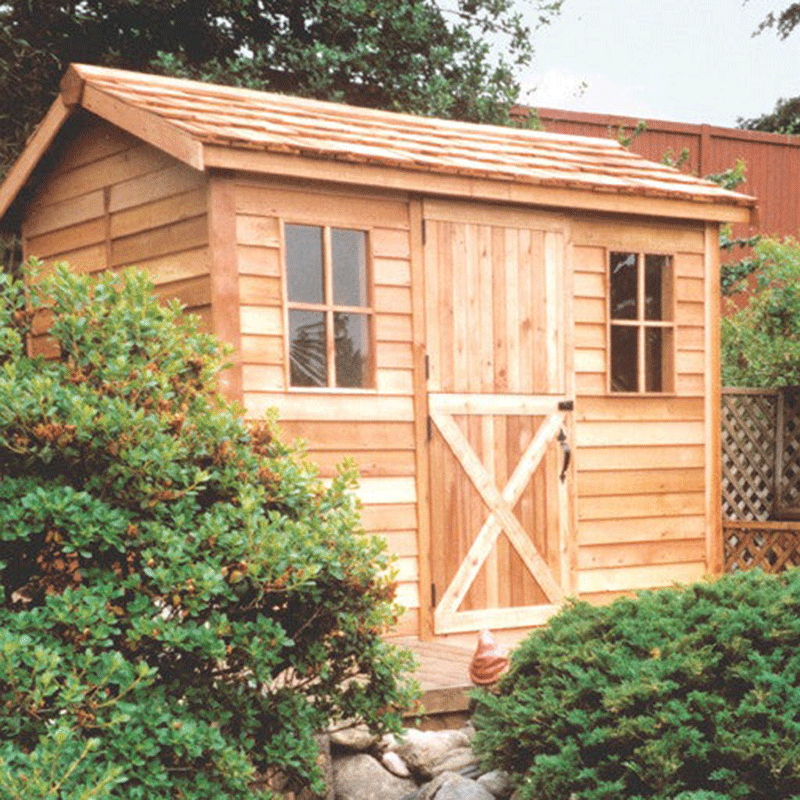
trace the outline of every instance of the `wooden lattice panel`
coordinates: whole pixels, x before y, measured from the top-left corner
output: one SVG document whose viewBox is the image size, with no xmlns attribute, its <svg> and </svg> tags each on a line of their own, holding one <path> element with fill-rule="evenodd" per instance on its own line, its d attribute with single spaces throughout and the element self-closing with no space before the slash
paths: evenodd
<svg viewBox="0 0 800 800">
<path fill-rule="evenodd" d="M 788 516 L 795 517 L 800 515 L 800 392 L 796 389 L 785 389 L 782 394 L 779 404 L 777 448 L 779 452 L 780 485 L 776 512 L 783 517 Z"/>
<path fill-rule="evenodd" d="M 786 523 L 732 523 L 723 524 L 725 572 L 733 572 L 758 568 L 770 573 L 777 573 L 791 567 L 800 566 L 800 525 L 790 525 Z"/>
<path fill-rule="evenodd" d="M 777 392 L 740 393 L 723 393 L 722 402 L 722 496 L 723 518 L 735 520 L 765 520 L 769 518 L 773 507 L 775 465 Z"/>
</svg>

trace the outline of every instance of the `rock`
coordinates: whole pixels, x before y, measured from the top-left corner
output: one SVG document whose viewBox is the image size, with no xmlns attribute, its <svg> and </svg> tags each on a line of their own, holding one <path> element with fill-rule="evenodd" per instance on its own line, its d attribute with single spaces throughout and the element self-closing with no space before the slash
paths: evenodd
<svg viewBox="0 0 800 800">
<path fill-rule="evenodd" d="M 462 731 L 454 730 L 432 731 L 420 731 L 411 729 L 407 733 L 395 751 L 405 762 L 413 774 L 427 780 L 433 776 L 432 768 L 448 756 L 452 750 L 469 746 L 469 741 Z"/>
<path fill-rule="evenodd" d="M 396 750 L 399 744 L 399 741 L 397 737 L 394 733 L 387 733 L 382 736 L 378 743 L 378 747 L 381 751 L 392 750 Z"/>
<path fill-rule="evenodd" d="M 477 783 L 485 788 L 496 798 L 506 798 L 511 794 L 512 788 L 508 774 L 502 770 L 494 770 L 483 775 L 477 779 Z"/>
<path fill-rule="evenodd" d="M 474 725 L 470 722 L 468 722 L 459 730 L 464 734 L 470 743 L 475 738 L 476 732 Z"/>
<path fill-rule="evenodd" d="M 442 773 L 442 777 L 446 776 L 437 791 L 431 796 L 431 800 L 494 800 L 493 795 L 486 789 L 474 781 L 454 773 Z"/>
<path fill-rule="evenodd" d="M 396 752 L 390 751 L 386 751 L 380 758 L 382 765 L 393 774 L 399 777 L 407 778 L 412 775 L 408 767 L 401 757 Z"/>
<path fill-rule="evenodd" d="M 377 744 L 380 739 L 379 735 L 373 734 L 364 724 L 352 727 L 333 731 L 328 734 L 332 745 L 356 752 L 364 752 Z"/>
<path fill-rule="evenodd" d="M 447 772 L 441 774 L 428 783 L 422 786 L 419 791 L 417 797 L 413 800 L 432 800 L 444 783 L 454 776 L 454 773 L 445 773 Z"/>
<path fill-rule="evenodd" d="M 334 777 L 335 800 L 400 800 L 414 791 L 416 786 L 413 780 L 400 778 L 391 774 L 374 758 L 364 753 L 335 758 L 333 767 Z"/>
<path fill-rule="evenodd" d="M 450 751 L 442 758 L 430 764 L 428 767 L 431 776 L 435 776 L 445 772 L 452 772 L 456 773 L 471 767 L 477 768 L 478 760 L 470 746 L 456 748 Z"/>
</svg>

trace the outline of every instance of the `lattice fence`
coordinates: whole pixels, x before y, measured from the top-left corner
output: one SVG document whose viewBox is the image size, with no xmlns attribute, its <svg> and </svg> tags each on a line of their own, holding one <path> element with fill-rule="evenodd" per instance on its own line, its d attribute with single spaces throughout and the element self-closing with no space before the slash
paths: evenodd
<svg viewBox="0 0 800 800">
<path fill-rule="evenodd" d="M 778 572 L 791 566 L 800 566 L 800 530 L 796 523 L 780 522 L 740 522 L 726 521 L 723 526 L 725 571 L 732 572 L 760 567 L 767 572 Z"/>
<path fill-rule="evenodd" d="M 722 397 L 722 490 L 723 518 L 737 520 L 768 520 L 772 513 L 774 502 L 777 426 L 778 391 L 756 391 L 745 393 L 741 390 L 724 390 Z"/>
<path fill-rule="evenodd" d="M 800 391 L 794 389 L 776 390 L 725 389 L 722 398 L 722 491 L 724 558 L 727 572 L 759 567 L 769 572 L 777 572 L 791 566 L 800 566 Z"/>
</svg>

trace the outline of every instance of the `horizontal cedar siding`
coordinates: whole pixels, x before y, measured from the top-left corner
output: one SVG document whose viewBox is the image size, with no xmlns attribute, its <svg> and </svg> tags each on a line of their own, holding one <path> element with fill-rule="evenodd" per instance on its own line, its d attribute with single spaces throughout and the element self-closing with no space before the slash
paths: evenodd
<svg viewBox="0 0 800 800">
<path fill-rule="evenodd" d="M 48 265 L 66 260 L 76 271 L 93 273 L 110 268 L 116 270 L 132 265 L 147 270 L 161 298 L 176 298 L 206 323 L 210 316 L 210 263 L 208 249 L 206 177 L 106 123 L 85 116 L 82 126 L 61 144 L 53 169 L 43 177 L 23 228 L 26 253 L 44 259 Z"/>
<path fill-rule="evenodd" d="M 362 520 L 366 531 L 383 537 L 397 558 L 398 601 L 407 609 L 396 632 L 417 634 L 419 604 L 413 394 L 410 241 L 407 203 L 382 196 L 332 192 L 264 180 L 240 179 L 236 186 L 236 231 L 240 286 L 244 403 L 248 417 L 260 417 L 270 406 L 278 409 L 281 428 L 289 438 L 302 438 L 307 444 L 310 460 L 318 465 L 322 478 L 331 478 L 344 457 L 354 459 L 361 477 L 357 493 L 363 505 Z M 376 390 L 362 392 L 288 391 L 283 299 L 284 295 L 280 232 L 282 222 L 368 229 L 372 252 L 376 347 Z"/>
<path fill-rule="evenodd" d="M 704 244 L 702 228 L 583 218 L 573 225 L 574 329 L 576 398 L 575 414 L 577 553 L 577 588 L 582 598 L 603 604 L 627 592 L 697 579 L 706 572 L 705 530 L 704 369 Z M 607 250 L 673 254 L 674 260 L 676 303 L 676 393 L 671 397 L 614 396 L 607 393 Z"/>
</svg>

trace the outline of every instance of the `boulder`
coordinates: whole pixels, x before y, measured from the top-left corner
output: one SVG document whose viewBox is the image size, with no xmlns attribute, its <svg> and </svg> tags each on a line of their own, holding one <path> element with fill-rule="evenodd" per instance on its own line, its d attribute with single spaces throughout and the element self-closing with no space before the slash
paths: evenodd
<svg viewBox="0 0 800 800">
<path fill-rule="evenodd" d="M 374 758 L 366 754 L 356 754 L 340 757 L 334 760 L 333 765 L 335 800 L 400 800 L 415 791 L 416 785 L 413 780 L 401 778 L 391 774 Z"/>
<path fill-rule="evenodd" d="M 420 731 L 412 729 L 408 731 L 397 747 L 395 751 L 405 762 L 413 774 L 424 780 L 428 780 L 434 777 L 434 768 L 454 750 L 458 748 L 464 748 L 469 746 L 469 740 L 463 731 L 455 730 L 429 731 Z"/>
<path fill-rule="evenodd" d="M 428 769 L 431 775 L 435 777 L 443 772 L 462 772 L 466 770 L 474 771 L 479 775 L 478 760 L 473 752 L 471 746 L 455 748 L 444 755 L 441 759 L 434 761 L 428 765 Z"/>
<path fill-rule="evenodd" d="M 381 737 L 371 732 L 364 724 L 329 732 L 329 737 L 331 744 L 337 747 L 357 752 L 363 752 L 368 750 L 378 743 Z"/>
<path fill-rule="evenodd" d="M 475 781 L 466 778 L 456 773 L 445 772 L 425 787 L 426 790 L 438 783 L 432 793 L 420 798 L 420 800 L 495 800 L 490 792 Z"/>
<path fill-rule="evenodd" d="M 412 775 L 408 767 L 401 757 L 395 751 L 387 751 L 380 756 L 381 764 L 391 773 L 399 777 L 407 778 Z"/>
<path fill-rule="evenodd" d="M 508 774 L 502 770 L 493 770 L 481 776 L 477 779 L 477 783 L 485 788 L 496 798 L 505 798 L 510 796 L 512 791 L 511 783 Z"/>
</svg>

